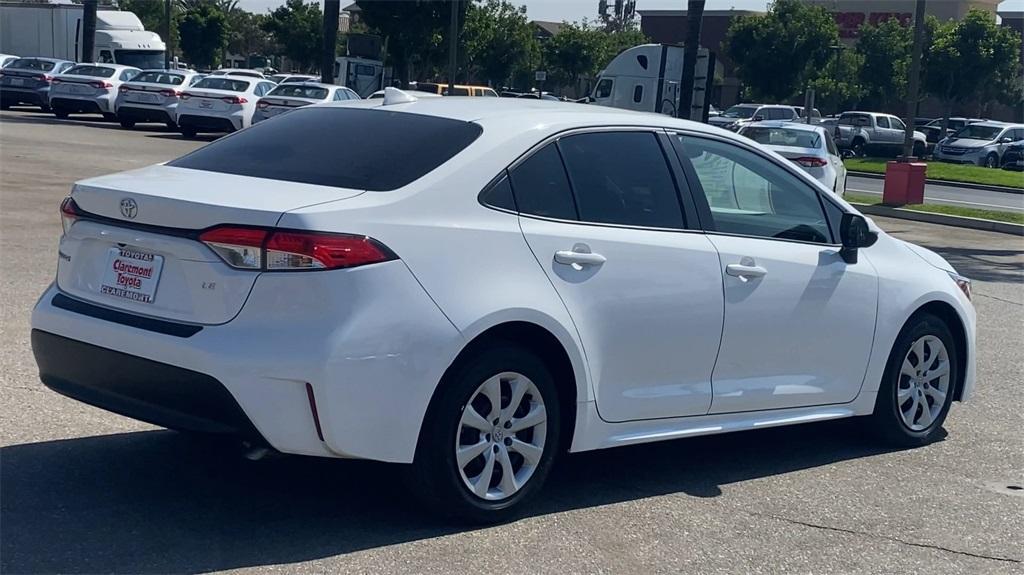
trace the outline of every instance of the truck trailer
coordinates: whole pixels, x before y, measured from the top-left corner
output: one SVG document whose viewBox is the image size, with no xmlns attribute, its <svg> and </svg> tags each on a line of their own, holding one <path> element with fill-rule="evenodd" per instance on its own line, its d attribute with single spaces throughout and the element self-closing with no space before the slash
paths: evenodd
<svg viewBox="0 0 1024 575">
<path fill-rule="evenodd" d="M 164 68 L 165 44 L 158 34 L 146 30 L 135 13 L 103 8 L 97 10 L 94 55 L 82 55 L 83 37 L 83 5 L 66 2 L 36 3 L 1 1 L 0 6 L 0 53 L 31 57 L 50 57 L 82 62 L 99 62 L 123 64 L 143 69 Z"/>
</svg>

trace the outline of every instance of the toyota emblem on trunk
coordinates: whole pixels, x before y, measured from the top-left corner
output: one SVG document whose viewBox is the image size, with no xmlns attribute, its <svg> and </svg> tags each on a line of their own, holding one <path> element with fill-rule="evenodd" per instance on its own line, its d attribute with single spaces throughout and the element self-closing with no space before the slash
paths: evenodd
<svg viewBox="0 0 1024 575">
<path fill-rule="evenodd" d="M 129 219 L 133 219 L 136 217 L 138 208 L 137 204 L 134 199 L 128 198 L 120 200 L 120 211 L 123 216 Z"/>
</svg>

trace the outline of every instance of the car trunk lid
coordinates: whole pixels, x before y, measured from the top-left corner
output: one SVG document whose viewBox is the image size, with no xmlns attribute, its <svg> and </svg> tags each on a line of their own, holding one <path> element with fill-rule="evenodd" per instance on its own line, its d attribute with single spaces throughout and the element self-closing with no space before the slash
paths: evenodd
<svg viewBox="0 0 1024 575">
<path fill-rule="evenodd" d="M 83 181 L 75 186 L 72 197 L 80 214 L 61 238 L 57 282 L 60 289 L 73 297 L 110 308 L 163 319 L 200 324 L 217 324 L 229 321 L 239 312 L 260 271 L 233 269 L 197 238 L 201 230 L 222 224 L 242 226 L 274 227 L 284 212 L 302 207 L 358 196 L 362 191 L 292 183 L 164 166 L 153 167 Z"/>
</svg>

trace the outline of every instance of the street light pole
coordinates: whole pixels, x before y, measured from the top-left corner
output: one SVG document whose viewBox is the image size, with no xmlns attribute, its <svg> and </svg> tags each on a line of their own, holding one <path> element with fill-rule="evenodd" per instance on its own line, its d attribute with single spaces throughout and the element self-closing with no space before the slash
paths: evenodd
<svg viewBox="0 0 1024 575">
<path fill-rule="evenodd" d="M 335 80 L 335 61 L 337 36 L 340 8 L 340 0 L 325 0 L 323 15 L 323 39 L 321 59 L 321 81 L 326 84 L 333 84 Z"/>
<path fill-rule="evenodd" d="M 448 95 L 454 94 L 455 77 L 457 69 L 458 23 L 458 16 L 459 0 L 451 0 L 450 28 L 449 51 L 449 68 Z"/>
<path fill-rule="evenodd" d="M 705 0 L 688 0 L 687 7 L 687 35 L 684 42 L 683 67 L 680 88 L 679 104 L 676 110 L 676 116 L 687 119 L 692 119 L 694 83 L 697 55 L 699 49 Z M 705 95 L 704 107 L 708 105 L 707 95 Z M 713 75 L 714 69 L 709 69 L 707 73 Z"/>
<path fill-rule="evenodd" d="M 171 0 L 164 0 L 164 17 L 163 28 L 165 43 L 165 69 L 170 69 L 173 56 L 173 46 L 171 30 Z"/>
<path fill-rule="evenodd" d="M 82 32 L 82 49 L 79 62 L 95 62 L 95 36 L 97 17 L 98 0 L 83 0 L 83 7 Z"/>
<path fill-rule="evenodd" d="M 914 21 L 913 44 L 908 83 L 907 116 L 905 120 L 905 128 L 903 152 L 900 162 L 909 162 L 913 152 L 914 116 L 919 95 L 920 79 L 920 64 L 923 47 L 924 19 L 926 0 L 916 0 Z"/>
</svg>

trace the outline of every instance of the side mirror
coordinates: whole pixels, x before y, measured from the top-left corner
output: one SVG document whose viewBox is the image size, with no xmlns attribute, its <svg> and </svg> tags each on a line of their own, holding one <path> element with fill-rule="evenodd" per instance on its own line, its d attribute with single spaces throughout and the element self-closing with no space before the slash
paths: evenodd
<svg viewBox="0 0 1024 575">
<path fill-rule="evenodd" d="M 753 117 L 753 121 L 762 121 L 765 119 L 763 115 L 756 115 Z"/>
<path fill-rule="evenodd" d="M 1005 144 L 1010 143 L 1014 141 L 1012 138 L 1008 137 L 1004 137 L 1000 139 L 1000 143 L 1003 144 Z"/>
<path fill-rule="evenodd" d="M 870 230 L 866 218 L 860 214 L 844 213 L 840 224 L 840 235 L 842 247 L 839 252 L 844 261 L 849 264 L 855 264 L 858 260 L 858 249 L 868 247 L 874 244 L 878 237 L 877 233 Z"/>
</svg>

